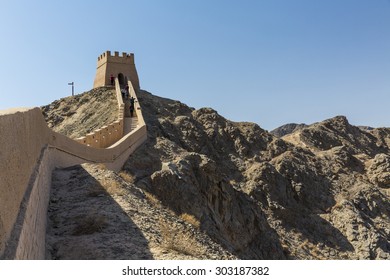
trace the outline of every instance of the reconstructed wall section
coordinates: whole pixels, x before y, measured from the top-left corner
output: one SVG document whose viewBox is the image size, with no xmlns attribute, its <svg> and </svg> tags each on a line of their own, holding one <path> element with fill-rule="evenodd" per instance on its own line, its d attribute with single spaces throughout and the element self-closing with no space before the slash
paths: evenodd
<svg viewBox="0 0 390 280">
<path fill-rule="evenodd" d="M 47 127 L 43 126 L 41 121 L 42 115 L 39 109 L 37 108 L 32 110 L 24 109 L 18 109 L 4 113 L 0 113 L 0 148 L 0 185 L 0 218 L 2 226 L 0 230 L 2 236 L 0 236 L 0 253 L 5 247 L 5 241 L 9 239 L 14 224 L 29 182 L 31 176 L 35 171 L 37 161 L 40 157 L 41 153 L 48 141 L 50 133 Z"/>
<path fill-rule="evenodd" d="M 131 153 L 147 139 L 146 125 L 142 117 L 142 111 L 138 103 L 137 110 L 138 124 L 137 128 L 123 136 L 120 140 L 106 149 L 96 148 L 80 143 L 49 129 L 39 108 L 10 110 L 0 112 L 0 147 L 4 147 L 0 151 L 0 257 L 6 259 L 43 259 L 45 255 L 45 242 L 46 218 L 51 180 L 51 174 L 54 168 L 62 168 L 86 162 L 93 163 L 103 163 L 110 169 L 118 171 Z"/>
</svg>

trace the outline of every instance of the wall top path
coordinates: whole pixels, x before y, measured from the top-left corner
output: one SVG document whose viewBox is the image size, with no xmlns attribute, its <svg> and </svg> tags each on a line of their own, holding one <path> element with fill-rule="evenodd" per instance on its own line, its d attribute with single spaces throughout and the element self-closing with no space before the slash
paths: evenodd
<svg viewBox="0 0 390 280">
<path fill-rule="evenodd" d="M 0 110 L 0 116 L 13 114 L 19 112 L 25 112 L 31 110 L 31 108 L 28 108 L 22 107 L 20 108 L 13 108 L 4 110 Z"/>
</svg>

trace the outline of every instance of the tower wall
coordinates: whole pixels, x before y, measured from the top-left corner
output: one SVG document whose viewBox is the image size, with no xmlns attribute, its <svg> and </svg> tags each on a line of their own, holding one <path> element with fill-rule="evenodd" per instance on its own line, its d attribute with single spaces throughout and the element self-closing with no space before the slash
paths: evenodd
<svg viewBox="0 0 390 280">
<path fill-rule="evenodd" d="M 119 74 L 123 74 L 124 77 L 129 77 L 132 83 L 136 89 L 140 88 L 138 76 L 135 65 L 133 53 L 128 54 L 124 51 L 120 56 L 119 52 L 115 52 L 113 56 L 110 51 L 107 51 L 98 57 L 97 65 L 97 69 L 93 88 L 110 85 L 110 79 L 111 75 L 117 78 L 119 77 Z"/>
</svg>

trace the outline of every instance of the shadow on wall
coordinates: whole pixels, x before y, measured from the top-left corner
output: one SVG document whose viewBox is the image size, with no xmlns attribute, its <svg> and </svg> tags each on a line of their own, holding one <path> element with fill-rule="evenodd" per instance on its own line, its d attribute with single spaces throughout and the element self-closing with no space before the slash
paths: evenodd
<svg viewBox="0 0 390 280">
<path fill-rule="evenodd" d="M 77 166 L 55 170 L 53 174 L 52 189 L 48 214 L 48 222 L 46 238 L 46 259 L 112 259 L 116 260 L 123 259 L 154 259 L 149 249 L 148 242 L 141 231 L 126 213 L 107 191 L 108 186 L 110 193 L 121 191 L 121 186 L 109 186 L 96 180 L 83 166 Z"/>
<path fill-rule="evenodd" d="M 4 241 L 5 235 L 5 231 L 1 215 L 1 212 L 0 215 L 0 251 L 2 251 L 4 245 L 2 241 L 3 239 Z"/>
</svg>

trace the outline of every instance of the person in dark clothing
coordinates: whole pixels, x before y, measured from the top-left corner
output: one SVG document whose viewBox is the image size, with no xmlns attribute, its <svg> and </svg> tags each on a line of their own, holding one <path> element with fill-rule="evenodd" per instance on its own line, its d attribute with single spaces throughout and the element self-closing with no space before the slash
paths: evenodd
<svg viewBox="0 0 390 280">
<path fill-rule="evenodd" d="M 122 100 L 125 101 L 126 98 L 127 100 L 127 94 L 125 90 L 126 89 L 121 89 Z"/>
<path fill-rule="evenodd" d="M 115 79 L 113 75 L 111 73 L 110 80 L 111 86 L 115 85 L 114 84 Z"/>
<path fill-rule="evenodd" d="M 129 99 L 130 103 L 130 116 L 133 117 L 135 105 L 134 107 L 135 100 L 136 101 L 134 97 L 132 97 Z"/>
<path fill-rule="evenodd" d="M 129 100 L 131 105 L 134 107 L 134 104 L 136 100 L 134 97 L 131 97 Z"/>
<path fill-rule="evenodd" d="M 134 106 L 130 105 L 130 116 L 133 117 L 134 113 Z"/>
</svg>

